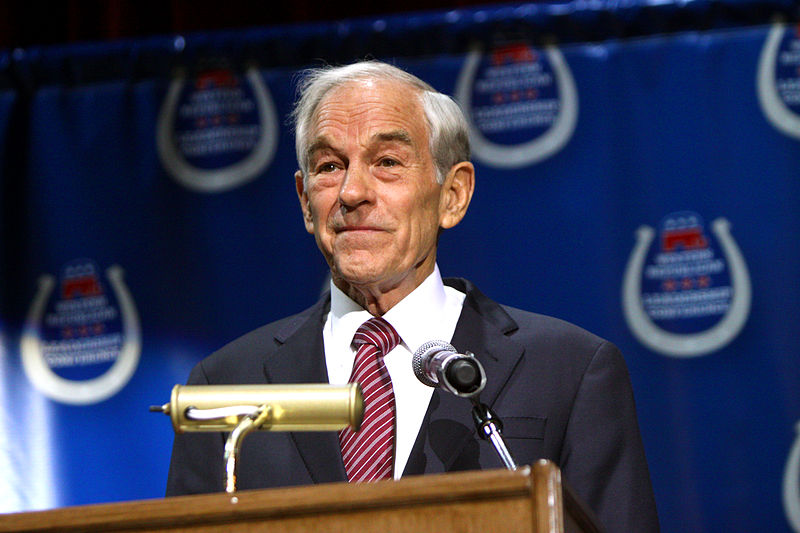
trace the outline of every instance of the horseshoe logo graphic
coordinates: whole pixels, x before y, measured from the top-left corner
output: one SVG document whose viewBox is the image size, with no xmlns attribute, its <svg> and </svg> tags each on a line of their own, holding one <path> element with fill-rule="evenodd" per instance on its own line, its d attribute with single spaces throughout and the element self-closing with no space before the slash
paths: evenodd
<svg viewBox="0 0 800 533">
<path fill-rule="evenodd" d="M 622 295 L 624 316 L 635 337 L 644 345 L 655 352 L 674 357 L 693 357 L 707 354 L 724 346 L 737 336 L 747 320 L 751 302 L 751 288 L 748 270 L 743 257 L 730 232 L 730 224 L 725 218 L 718 218 L 712 224 L 712 230 L 719 240 L 729 267 L 733 288 L 733 295 L 731 303 L 725 315 L 716 325 L 705 331 L 691 334 L 677 334 L 662 329 L 651 320 L 644 308 L 641 295 L 641 276 L 649 248 L 655 236 L 655 230 L 648 226 L 641 226 L 636 233 L 636 244 L 629 259 L 624 276 Z"/>
<path fill-rule="evenodd" d="M 794 531 L 800 533 L 800 426 L 800 422 L 794 427 L 798 434 L 791 449 L 784 474 L 783 483 L 783 504 L 787 518 L 791 526 Z"/>
<path fill-rule="evenodd" d="M 558 116 L 546 132 L 524 143 L 516 145 L 504 145 L 493 142 L 484 135 L 475 123 L 472 114 L 472 89 L 482 56 L 480 50 L 473 50 L 467 56 L 457 82 L 455 95 L 464 110 L 470 131 L 472 149 L 476 157 L 498 168 L 517 168 L 536 163 L 560 151 L 570 139 L 576 126 L 578 113 L 578 96 L 574 80 L 568 65 L 559 49 L 554 46 L 549 46 L 544 50 L 554 73 L 559 100 Z"/>
<path fill-rule="evenodd" d="M 116 360 L 104 374 L 92 379 L 76 381 L 66 379 L 55 373 L 47 363 L 40 334 L 42 320 L 48 299 L 57 284 L 55 278 L 50 275 L 40 276 L 37 292 L 31 305 L 21 340 L 21 349 L 23 368 L 32 384 L 46 396 L 63 403 L 81 405 L 97 403 L 115 394 L 128 382 L 137 368 L 141 350 L 141 333 L 138 317 L 133 300 L 123 280 L 123 270 L 117 264 L 107 269 L 106 273 L 118 302 L 123 326 L 123 341 Z"/>
<path fill-rule="evenodd" d="M 763 111 L 767 118 L 774 127 L 783 133 L 793 138 L 800 139 L 800 116 L 786 105 L 776 84 L 776 66 L 783 41 L 788 27 L 783 24 L 774 24 L 770 30 L 759 59 L 757 76 L 758 98 Z M 800 84 L 800 78 L 795 74 L 793 80 Z M 797 95 L 800 95 L 800 90 L 796 90 Z M 800 67 L 799 59 L 796 66 Z"/>
<path fill-rule="evenodd" d="M 157 130 L 157 146 L 162 163 L 169 173 L 181 184 L 194 191 L 207 193 L 220 192 L 239 186 L 254 179 L 271 163 L 277 147 L 278 139 L 278 125 L 277 114 L 269 90 L 254 66 L 247 70 L 245 77 L 254 93 L 259 120 L 260 133 L 257 143 L 245 158 L 229 166 L 216 169 L 207 169 L 191 164 L 177 146 L 174 134 L 174 127 L 180 96 L 186 82 L 186 76 L 182 73 L 175 77 L 171 83 L 159 116 Z"/>
</svg>

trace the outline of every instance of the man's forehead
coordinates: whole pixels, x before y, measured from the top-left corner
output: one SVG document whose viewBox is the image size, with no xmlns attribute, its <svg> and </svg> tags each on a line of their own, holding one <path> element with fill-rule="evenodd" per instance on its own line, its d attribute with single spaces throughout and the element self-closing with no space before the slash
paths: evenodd
<svg viewBox="0 0 800 533">
<path fill-rule="evenodd" d="M 325 148 L 337 147 L 347 140 L 357 140 L 361 143 L 372 144 L 394 142 L 410 146 L 417 150 L 427 142 L 428 124 L 417 88 L 401 81 L 391 80 L 351 80 L 332 89 L 321 99 L 313 114 L 309 130 L 309 143 L 306 153 L 311 154 Z"/>
<path fill-rule="evenodd" d="M 312 127 L 319 127 L 321 122 L 325 122 L 331 118 L 355 120 L 363 119 L 380 120 L 398 120 L 410 122 L 413 129 L 417 122 L 427 124 L 419 89 L 403 82 L 391 80 L 356 80 L 347 82 L 331 89 L 321 98 L 312 115 Z"/>
<path fill-rule="evenodd" d="M 366 139 L 368 145 L 379 145 L 385 143 L 395 143 L 407 146 L 416 150 L 417 146 L 409 132 L 403 129 L 391 129 L 393 130 L 376 131 Z M 330 149 L 336 150 L 343 140 L 335 136 L 331 136 L 321 133 L 313 138 L 308 150 L 309 155 L 325 150 Z"/>
</svg>

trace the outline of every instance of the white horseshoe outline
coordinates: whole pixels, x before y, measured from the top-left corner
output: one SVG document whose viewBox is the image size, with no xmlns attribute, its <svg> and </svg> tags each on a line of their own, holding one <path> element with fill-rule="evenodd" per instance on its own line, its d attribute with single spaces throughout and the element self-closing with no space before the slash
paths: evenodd
<svg viewBox="0 0 800 533">
<path fill-rule="evenodd" d="M 21 339 L 21 352 L 24 371 L 33 385 L 42 393 L 52 399 L 66 404 L 81 405 L 97 403 L 111 397 L 127 384 L 138 366 L 141 349 L 141 329 L 133 299 L 123 280 L 124 271 L 119 265 L 113 265 L 105 271 L 119 302 L 124 332 L 123 343 L 116 361 L 103 375 L 84 381 L 73 381 L 65 379 L 58 375 L 46 364 L 40 339 L 38 333 L 38 326 L 44 313 L 46 302 L 56 283 L 53 275 L 42 275 L 39 279 L 39 287 L 30 308 Z"/>
<path fill-rule="evenodd" d="M 272 160 L 277 149 L 278 133 L 277 113 L 269 89 L 263 81 L 256 68 L 251 66 L 247 70 L 245 76 L 252 86 L 256 101 L 260 125 L 262 129 L 258 142 L 249 155 L 239 162 L 221 169 L 203 169 L 190 164 L 178 150 L 174 140 L 173 122 L 177 109 L 177 102 L 185 82 L 185 74 L 181 73 L 173 79 L 159 114 L 157 129 L 157 147 L 162 164 L 177 181 L 188 188 L 197 192 L 209 193 L 222 192 L 252 181 Z"/>
<path fill-rule="evenodd" d="M 577 123 L 578 111 L 578 95 L 574 79 L 566 61 L 557 46 L 548 45 L 545 50 L 556 77 L 560 106 L 559 115 L 556 120 L 544 134 L 523 144 L 511 146 L 503 145 L 492 142 L 483 135 L 472 120 L 471 105 L 471 87 L 482 55 L 480 50 L 474 49 L 468 53 L 457 81 L 455 97 L 461 105 L 470 130 L 470 139 L 474 154 L 480 159 L 498 168 L 517 168 L 536 163 L 549 157 L 563 148 L 571 138 Z"/>
<path fill-rule="evenodd" d="M 760 55 L 757 72 L 757 87 L 758 97 L 762 110 L 769 121 L 776 129 L 793 138 L 800 139 L 800 116 L 790 109 L 778 95 L 775 85 L 774 67 L 777 56 L 779 46 L 788 26 L 782 23 L 775 23 L 771 28 Z"/>
<path fill-rule="evenodd" d="M 789 455 L 784 473 L 782 485 L 782 501 L 787 520 L 794 531 L 800 533 L 800 421 L 795 425 L 795 432 L 799 434 L 795 439 Z"/>
<path fill-rule="evenodd" d="M 719 240 L 729 267 L 733 288 L 733 297 L 730 306 L 722 320 L 706 331 L 692 334 L 677 334 L 666 331 L 655 324 L 644 310 L 641 297 L 641 275 L 649 247 L 655 235 L 655 229 L 645 225 L 638 228 L 636 232 L 636 243 L 625 270 L 622 294 L 623 308 L 625 319 L 634 335 L 643 345 L 660 354 L 677 357 L 693 357 L 707 354 L 724 346 L 737 336 L 748 318 L 751 300 L 751 287 L 748 269 L 740 250 L 730 234 L 730 222 L 724 218 L 718 218 L 712 222 L 712 230 Z"/>
</svg>

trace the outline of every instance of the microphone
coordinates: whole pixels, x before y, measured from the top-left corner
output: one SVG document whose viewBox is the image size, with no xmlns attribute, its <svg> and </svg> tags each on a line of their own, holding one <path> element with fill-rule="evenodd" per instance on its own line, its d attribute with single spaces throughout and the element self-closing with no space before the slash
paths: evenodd
<svg viewBox="0 0 800 533">
<path fill-rule="evenodd" d="M 413 356 L 412 365 L 415 376 L 424 384 L 433 387 L 441 387 L 461 397 L 469 398 L 477 396 L 483 389 L 486 383 L 486 375 L 482 366 L 472 353 L 468 352 L 461 354 L 449 343 L 439 340 L 433 340 L 425 343 L 417 349 Z"/>
</svg>

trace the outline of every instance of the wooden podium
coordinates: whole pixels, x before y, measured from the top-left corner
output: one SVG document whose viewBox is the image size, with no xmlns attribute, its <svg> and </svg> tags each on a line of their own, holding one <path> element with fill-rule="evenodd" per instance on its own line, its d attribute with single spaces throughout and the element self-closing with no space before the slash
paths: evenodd
<svg viewBox="0 0 800 533">
<path fill-rule="evenodd" d="M 47 511 L 0 515 L 0 532 L 110 532 L 114 531 L 226 532 L 340 532 L 344 533 L 440 532 L 496 532 L 515 533 L 600 532 L 588 512 L 561 482 L 559 469 L 551 462 L 542 461 L 514 472 L 503 470 L 467 472 L 411 477 L 396 481 L 362 484 L 339 483 L 310 486 L 239 492 L 232 496 L 224 493 L 65 508 Z"/>
</svg>

